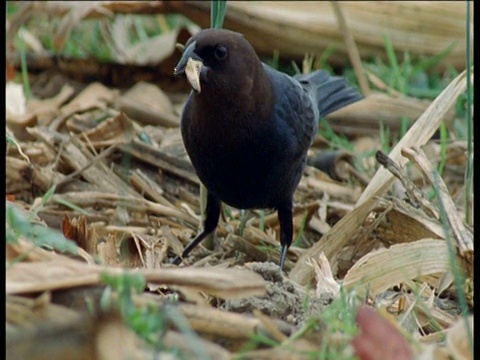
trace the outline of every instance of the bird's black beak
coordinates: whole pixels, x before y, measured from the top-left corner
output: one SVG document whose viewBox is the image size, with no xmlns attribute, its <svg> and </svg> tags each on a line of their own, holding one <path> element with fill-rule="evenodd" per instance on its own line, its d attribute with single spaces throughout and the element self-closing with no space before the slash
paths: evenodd
<svg viewBox="0 0 480 360">
<path fill-rule="evenodd" d="M 203 66 L 203 62 L 201 58 L 195 53 L 196 41 L 194 41 L 187 47 L 186 47 L 180 60 L 174 70 L 174 76 L 185 74 L 187 78 L 193 89 L 199 93 L 201 92 L 200 79 L 201 74 Z"/>
</svg>

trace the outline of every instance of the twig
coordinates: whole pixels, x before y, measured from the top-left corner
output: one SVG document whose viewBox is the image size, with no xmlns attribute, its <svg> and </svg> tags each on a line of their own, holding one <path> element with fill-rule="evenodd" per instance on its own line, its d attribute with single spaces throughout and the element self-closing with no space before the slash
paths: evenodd
<svg viewBox="0 0 480 360">
<path fill-rule="evenodd" d="M 191 163 L 182 160 L 162 152 L 136 139 L 134 139 L 131 143 L 120 145 L 120 150 L 137 158 L 147 163 L 151 164 L 180 177 L 196 185 L 200 184 L 198 178 L 194 172 Z"/>
<path fill-rule="evenodd" d="M 424 193 L 405 175 L 400 167 L 384 153 L 381 151 L 377 151 L 376 156 L 376 160 L 395 176 L 395 177 L 399 179 L 404 187 L 408 197 L 414 206 L 417 207 L 421 206 L 426 213 L 434 218 L 439 219 L 439 211 L 437 207 L 433 204 L 430 201 Z"/>
<path fill-rule="evenodd" d="M 19 153 L 26 161 L 30 166 L 31 164 L 29 157 L 23 152 L 23 151 L 20 144 L 18 143 L 13 134 L 7 127 L 6 130 L 7 136 L 7 140 L 8 140 L 15 145 L 16 148 Z"/>
<path fill-rule="evenodd" d="M 265 315 L 258 309 L 254 309 L 253 312 L 254 316 L 259 319 L 274 339 L 279 342 L 283 342 L 289 338 L 281 331 L 279 329 L 272 319 L 266 315 Z"/>
<path fill-rule="evenodd" d="M 117 146 L 117 144 L 113 144 L 104 151 L 98 155 L 93 158 L 90 162 L 86 164 L 81 168 L 66 176 L 59 182 L 56 185 L 58 190 L 59 189 L 64 185 L 72 180 L 94 164 L 101 159 L 105 158 L 113 152 Z"/>
<path fill-rule="evenodd" d="M 52 195 L 52 201 L 57 202 L 62 199 L 83 208 L 97 206 L 101 204 L 112 207 L 116 207 L 120 203 L 126 208 L 131 211 L 135 211 L 141 213 L 151 213 L 157 215 L 176 218 L 184 221 L 193 226 L 198 226 L 198 221 L 187 214 L 173 207 L 169 207 L 164 205 L 155 203 L 151 201 L 138 197 L 130 195 L 126 195 L 124 196 L 113 193 L 106 193 L 94 191 L 85 191 L 83 192 L 72 192 Z"/>
<path fill-rule="evenodd" d="M 412 148 L 402 148 L 402 155 L 411 160 L 415 165 L 424 175 L 432 185 L 437 189 L 438 197 L 441 198 L 446 210 L 446 216 L 449 224 L 462 256 L 468 256 L 473 253 L 473 234 L 465 225 L 460 217 L 446 185 L 442 179 L 435 170 L 423 151 L 417 147 Z"/>
<path fill-rule="evenodd" d="M 331 4 L 336 15 L 339 27 L 343 34 L 345 43 L 347 47 L 347 51 L 351 62 L 355 72 L 361 91 L 364 96 L 368 96 L 370 93 L 370 89 L 368 85 L 368 82 L 364 73 L 361 61 L 361 57 L 352 34 L 349 30 L 344 16 L 340 6 L 337 1 L 331 1 Z"/>
</svg>

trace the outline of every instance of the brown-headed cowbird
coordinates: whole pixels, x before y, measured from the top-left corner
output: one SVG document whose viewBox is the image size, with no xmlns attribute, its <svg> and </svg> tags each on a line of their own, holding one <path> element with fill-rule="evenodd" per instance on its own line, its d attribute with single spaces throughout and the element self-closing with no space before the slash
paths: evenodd
<svg viewBox="0 0 480 360">
<path fill-rule="evenodd" d="M 254 49 L 242 34 L 222 29 L 206 29 L 188 39 L 182 57 L 174 71 L 175 75 L 185 75 L 193 88 L 185 104 L 181 120 L 181 131 L 185 147 L 199 178 L 208 190 L 205 221 L 202 230 L 183 251 L 183 258 L 208 235 L 214 231 L 218 223 L 222 202 L 239 209 L 272 208 L 277 210 L 280 227 L 280 237 L 281 247 L 280 265 L 282 269 L 293 235 L 292 212 L 294 192 L 301 178 L 307 160 L 307 151 L 317 132 L 319 118 L 359 100 L 363 97 L 345 82 L 344 78 L 329 75 L 326 70 L 318 70 L 306 75 L 300 74 L 291 77 L 261 62 Z M 178 256 L 173 263 L 180 263 Z"/>
</svg>

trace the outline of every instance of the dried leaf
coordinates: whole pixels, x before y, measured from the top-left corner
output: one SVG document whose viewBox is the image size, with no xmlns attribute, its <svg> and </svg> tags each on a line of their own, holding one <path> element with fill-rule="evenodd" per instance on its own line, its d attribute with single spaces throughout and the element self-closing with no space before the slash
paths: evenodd
<svg viewBox="0 0 480 360">
<path fill-rule="evenodd" d="M 98 82 L 94 82 L 89 85 L 69 103 L 61 108 L 61 112 L 66 115 L 70 115 L 77 112 L 82 112 L 91 109 L 99 108 L 100 109 L 105 109 L 108 104 L 113 104 L 115 100 L 118 95 L 118 92 L 109 89 L 100 83 Z"/>
</svg>

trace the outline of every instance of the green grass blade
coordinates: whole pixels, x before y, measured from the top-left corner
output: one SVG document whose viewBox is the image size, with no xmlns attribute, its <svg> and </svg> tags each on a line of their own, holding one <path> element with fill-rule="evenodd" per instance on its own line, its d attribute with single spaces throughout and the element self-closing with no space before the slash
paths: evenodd
<svg viewBox="0 0 480 360">
<path fill-rule="evenodd" d="M 226 11 L 226 0 L 219 0 L 215 1 L 211 0 L 211 27 L 217 29 L 222 28 Z"/>
<path fill-rule="evenodd" d="M 438 205 L 440 212 L 440 219 L 443 226 L 446 241 L 449 255 L 450 268 L 453 275 L 453 280 L 460 309 L 465 322 L 468 341 L 473 353 L 473 335 L 470 330 L 470 326 L 468 324 L 468 317 L 469 313 L 466 297 L 463 286 L 465 279 L 461 270 L 461 266 L 458 262 L 456 252 L 456 247 L 452 238 L 452 232 L 450 227 L 444 202 L 441 196 L 438 196 Z M 436 172 L 434 173 L 435 179 L 434 187 L 437 191 L 438 195 L 440 192 L 438 184 L 440 176 Z"/>
<path fill-rule="evenodd" d="M 299 246 L 303 235 L 307 220 L 308 216 L 308 212 L 309 211 L 305 210 L 302 219 L 301 225 L 296 238 L 293 243 L 294 246 Z"/>
<path fill-rule="evenodd" d="M 444 50 L 442 52 L 422 61 L 421 61 L 413 66 L 412 72 L 411 74 L 412 76 L 420 72 L 422 72 L 427 70 L 433 67 L 439 63 L 447 56 L 448 56 L 456 45 L 455 43 L 452 43 Z"/>
<path fill-rule="evenodd" d="M 467 224 L 472 225 L 473 221 L 472 207 L 473 189 L 473 176 L 474 170 L 473 165 L 473 127 L 472 104 L 472 95 L 473 91 L 471 81 L 471 29 L 471 5 L 470 1 L 467 1 L 466 16 L 466 51 L 467 95 L 467 139 L 467 160 L 465 176 L 465 220 Z"/>
<path fill-rule="evenodd" d="M 448 134 L 446 126 L 443 122 L 440 127 L 440 161 L 438 171 L 440 175 L 441 177 L 442 175 L 446 164 L 447 156 L 447 148 Z"/>
<path fill-rule="evenodd" d="M 389 85 L 403 93 L 405 93 L 405 88 L 403 78 L 401 73 L 399 64 L 392 44 L 389 36 L 385 34 L 384 37 L 385 44 L 387 56 L 391 66 L 393 73 L 393 78 L 392 83 Z"/>
<path fill-rule="evenodd" d="M 63 205 L 81 214 L 87 216 L 92 214 L 88 211 L 66 200 L 61 197 L 56 197 L 54 201 L 59 204 Z"/>
<path fill-rule="evenodd" d="M 78 247 L 74 242 L 66 238 L 59 232 L 38 224 L 32 224 L 15 206 L 6 204 L 6 220 L 7 224 L 6 231 L 6 243 L 12 243 L 17 242 L 18 238 L 23 237 L 29 240 L 36 245 L 55 249 L 61 252 L 66 252 L 74 254 L 78 254 Z"/>
<path fill-rule="evenodd" d="M 34 208 L 32 208 L 28 219 L 29 221 L 33 221 L 37 215 L 38 213 L 44 206 L 52 197 L 55 193 L 56 185 L 53 185 L 43 196 L 40 204 Z"/>
</svg>

